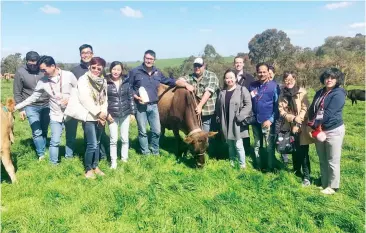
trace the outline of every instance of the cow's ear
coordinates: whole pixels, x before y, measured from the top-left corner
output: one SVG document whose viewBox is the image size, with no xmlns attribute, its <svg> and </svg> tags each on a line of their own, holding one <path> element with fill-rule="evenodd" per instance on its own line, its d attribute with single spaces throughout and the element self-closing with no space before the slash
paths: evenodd
<svg viewBox="0 0 366 233">
<path fill-rule="evenodd" d="M 219 132 L 214 132 L 210 131 L 208 134 L 208 136 L 209 138 L 214 136 Z"/>
<path fill-rule="evenodd" d="M 192 143 L 194 139 L 193 138 L 188 136 L 188 138 L 187 136 L 184 140 L 185 143 L 190 144 Z"/>
<path fill-rule="evenodd" d="M 13 98 L 8 98 L 6 102 L 6 106 L 9 112 L 13 112 L 15 107 L 15 102 Z"/>
</svg>

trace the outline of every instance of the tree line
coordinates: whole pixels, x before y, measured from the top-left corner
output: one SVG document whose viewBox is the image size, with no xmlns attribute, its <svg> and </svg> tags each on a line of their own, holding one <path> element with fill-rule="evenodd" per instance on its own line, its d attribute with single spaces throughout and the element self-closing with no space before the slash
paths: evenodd
<svg viewBox="0 0 366 233">
<path fill-rule="evenodd" d="M 238 52 L 238 56 L 244 57 L 245 67 L 245 71 L 255 75 L 255 65 L 260 62 L 266 62 L 275 66 L 277 76 L 274 78 L 281 82 L 281 75 L 285 70 L 293 71 L 297 73 L 300 85 L 308 87 L 319 87 L 318 76 L 328 67 L 338 67 L 345 75 L 345 86 L 350 85 L 364 85 L 365 69 L 365 35 L 357 34 L 353 37 L 333 36 L 326 38 L 324 44 L 318 47 L 313 48 L 296 46 L 292 44 L 290 39 L 284 31 L 275 29 L 268 29 L 254 36 L 248 43 L 249 53 Z M 209 70 L 215 72 L 219 78 L 221 87 L 223 85 L 223 81 L 222 77 L 225 70 L 233 66 L 234 55 L 232 61 L 228 62 L 219 54 L 215 50 L 214 46 L 207 44 L 204 49 L 202 56 L 206 63 Z M 192 64 L 195 57 L 192 55 L 184 60 L 180 66 L 169 67 L 165 67 L 162 71 L 165 75 L 176 78 L 192 72 Z M 20 53 L 15 53 L 1 59 L 1 74 L 8 73 L 14 73 L 19 66 L 25 62 Z M 63 69 L 69 70 L 77 64 L 58 62 L 58 66 Z M 132 68 L 125 64 L 126 72 Z"/>
</svg>

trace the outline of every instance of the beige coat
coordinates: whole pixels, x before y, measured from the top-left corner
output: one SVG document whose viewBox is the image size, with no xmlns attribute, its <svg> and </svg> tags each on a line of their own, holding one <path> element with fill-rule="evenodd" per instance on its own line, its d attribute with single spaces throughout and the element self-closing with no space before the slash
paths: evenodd
<svg viewBox="0 0 366 233">
<path fill-rule="evenodd" d="M 288 107 L 288 103 L 287 99 L 283 96 L 283 91 L 281 91 L 281 93 L 279 97 L 279 115 L 285 118 L 285 124 L 283 125 L 283 129 L 287 130 L 293 127 L 294 127 L 293 121 L 296 116 L 296 115 L 300 116 L 302 123 L 300 135 L 300 145 L 307 145 L 315 142 L 313 138 L 310 137 L 309 132 L 309 127 L 307 127 L 308 117 L 307 111 L 309 107 L 309 102 L 307 98 L 307 92 L 304 88 L 300 88 L 298 93 L 295 98 L 297 109 L 298 112 L 295 114 L 291 111 L 290 111 Z"/>
</svg>

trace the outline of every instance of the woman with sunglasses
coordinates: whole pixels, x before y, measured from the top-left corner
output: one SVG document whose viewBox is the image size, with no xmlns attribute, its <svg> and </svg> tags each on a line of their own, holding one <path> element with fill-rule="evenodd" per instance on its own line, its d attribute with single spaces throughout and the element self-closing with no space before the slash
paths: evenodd
<svg viewBox="0 0 366 233">
<path fill-rule="evenodd" d="M 310 171 L 309 148 L 309 144 L 313 143 L 312 137 L 310 139 L 307 129 L 307 120 L 308 116 L 307 112 L 309 104 L 307 96 L 307 91 L 303 88 L 299 87 L 296 82 L 296 75 L 292 72 L 284 72 L 283 78 L 284 86 L 279 97 L 279 113 L 283 120 L 281 130 L 291 130 L 295 137 L 296 152 L 293 155 L 293 166 L 295 174 L 303 178 L 303 186 L 310 186 Z M 301 168 L 303 172 L 301 176 Z"/>
<path fill-rule="evenodd" d="M 85 177 L 93 179 L 96 178 L 95 175 L 105 175 L 98 167 L 100 152 L 99 147 L 101 135 L 105 125 L 107 116 L 108 99 L 107 94 L 107 83 L 103 75 L 106 64 L 105 60 L 99 57 L 93 57 L 90 61 L 89 66 L 89 70 L 82 76 L 78 79 L 78 87 L 80 103 L 88 112 L 88 114 L 85 122 L 83 122 L 84 134 L 86 138 L 86 150 L 84 158 L 85 173 Z"/>
<path fill-rule="evenodd" d="M 124 75 L 123 74 L 123 67 L 122 63 L 118 61 L 113 61 L 110 66 L 110 73 L 107 77 L 107 81 L 108 109 L 108 117 L 110 136 L 110 147 L 111 165 L 111 169 L 117 169 L 117 152 L 118 132 L 118 128 L 120 128 L 120 132 L 122 144 L 121 149 L 121 160 L 126 163 L 128 159 L 129 137 L 130 114 L 134 114 L 135 110 L 135 106 L 133 98 L 133 94 L 129 82 L 129 77 Z"/>
<path fill-rule="evenodd" d="M 340 164 L 342 145 L 345 132 L 345 128 L 342 117 L 343 109 L 346 97 L 346 93 L 344 89 L 340 87 L 344 81 L 344 75 L 338 68 L 328 68 L 320 77 L 320 82 L 325 86 L 316 93 L 309 109 L 309 121 L 308 125 L 314 130 L 312 134 L 317 138 L 315 144 L 320 163 L 321 181 L 323 190 L 321 192 L 328 195 L 334 194 L 338 190 L 340 182 Z M 318 137 L 313 133 L 323 131 L 323 137 Z"/>
</svg>

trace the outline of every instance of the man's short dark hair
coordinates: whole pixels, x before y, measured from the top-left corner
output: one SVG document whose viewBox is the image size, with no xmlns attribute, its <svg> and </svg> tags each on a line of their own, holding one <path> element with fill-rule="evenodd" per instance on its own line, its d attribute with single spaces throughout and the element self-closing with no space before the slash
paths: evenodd
<svg viewBox="0 0 366 233">
<path fill-rule="evenodd" d="M 320 81 L 323 85 L 326 78 L 331 77 L 336 79 L 336 84 L 335 86 L 337 87 L 344 84 L 344 75 L 339 69 L 335 68 L 328 68 L 321 74 L 320 79 Z"/>
<path fill-rule="evenodd" d="M 50 65 L 55 65 L 56 67 L 55 59 L 54 61 L 53 57 L 49 56 L 42 56 L 37 62 L 37 64 L 38 68 L 41 64 L 45 64 L 48 67 L 52 66 Z"/>
<path fill-rule="evenodd" d="M 152 50 L 147 50 L 146 52 L 145 50 L 144 57 L 147 53 L 148 54 L 154 57 L 155 59 L 156 57 L 156 53 Z"/>
<path fill-rule="evenodd" d="M 93 49 L 91 45 L 87 44 L 84 44 L 79 47 L 80 54 L 82 50 L 86 48 L 90 48 L 93 53 Z"/>
<path fill-rule="evenodd" d="M 235 61 L 235 60 L 239 58 L 243 60 L 244 63 L 245 59 L 243 56 L 237 55 L 239 56 L 235 56 L 234 59 L 234 63 Z"/>
<path fill-rule="evenodd" d="M 267 63 L 261 62 L 262 63 L 258 63 L 256 66 L 256 71 L 258 71 L 259 67 L 264 66 L 266 66 L 268 71 L 269 71 L 269 67 Z"/>
<path fill-rule="evenodd" d="M 34 51 L 29 51 L 26 55 L 26 61 L 38 61 L 38 60 L 40 57 L 38 53 Z"/>
<path fill-rule="evenodd" d="M 275 67 L 271 64 L 269 64 L 268 67 L 268 69 L 273 71 L 274 74 L 275 72 Z"/>
</svg>

